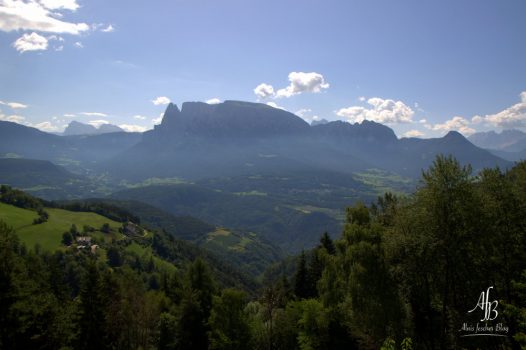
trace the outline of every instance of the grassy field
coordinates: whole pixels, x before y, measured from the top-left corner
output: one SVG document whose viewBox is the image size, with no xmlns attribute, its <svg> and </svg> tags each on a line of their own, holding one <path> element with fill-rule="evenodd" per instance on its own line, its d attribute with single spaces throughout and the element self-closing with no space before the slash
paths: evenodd
<svg viewBox="0 0 526 350">
<path fill-rule="evenodd" d="M 377 169 L 367 169 L 367 171 L 359 173 L 354 173 L 355 179 L 367 185 L 371 186 L 374 190 L 374 194 L 381 196 L 387 192 L 391 192 L 395 194 L 402 195 L 406 194 L 412 191 L 416 182 L 412 179 L 398 175 L 399 174 L 392 173 Z"/>
<path fill-rule="evenodd" d="M 44 223 L 36 225 L 32 225 L 33 219 L 37 217 L 36 212 L 0 203 L 0 220 L 4 221 L 15 229 L 22 242 L 26 244 L 27 247 L 31 248 L 38 244 L 45 250 L 54 250 L 60 247 L 63 232 L 68 231 L 73 223 L 76 225 L 78 230 L 82 231 L 84 225 L 99 229 L 104 223 L 108 223 L 113 230 L 118 231 L 122 224 L 97 214 L 84 212 L 73 212 L 60 209 L 49 208 L 45 208 L 49 215 L 48 221 Z"/>
<path fill-rule="evenodd" d="M 132 252 L 142 257 L 146 257 L 148 259 L 152 256 L 155 265 L 162 268 L 166 271 L 170 273 L 174 272 L 177 268 L 172 264 L 166 261 L 159 258 L 153 254 L 151 247 L 145 247 L 135 242 L 134 242 L 129 245 L 126 248 L 127 251 Z"/>
</svg>

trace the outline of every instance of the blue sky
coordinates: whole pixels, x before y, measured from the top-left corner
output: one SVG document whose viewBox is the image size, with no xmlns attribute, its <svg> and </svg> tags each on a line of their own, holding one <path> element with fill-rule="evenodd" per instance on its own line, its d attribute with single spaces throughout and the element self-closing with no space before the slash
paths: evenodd
<svg viewBox="0 0 526 350">
<path fill-rule="evenodd" d="M 466 135 L 478 131 L 526 126 L 526 2 L 522 0 L 392 1 L 271 0 L 263 1 L 239 0 L 106 1 L 70 0 L 0 0 L 0 119 L 14 121 L 52 131 L 60 131 L 71 119 L 96 124 L 107 122 L 135 131 L 151 128 L 165 108 L 164 102 L 200 101 L 234 99 L 269 103 L 298 114 L 307 120 L 317 119 L 358 121 L 369 119 L 388 124 L 400 136 L 438 137 L 450 130 L 459 130 Z"/>
</svg>

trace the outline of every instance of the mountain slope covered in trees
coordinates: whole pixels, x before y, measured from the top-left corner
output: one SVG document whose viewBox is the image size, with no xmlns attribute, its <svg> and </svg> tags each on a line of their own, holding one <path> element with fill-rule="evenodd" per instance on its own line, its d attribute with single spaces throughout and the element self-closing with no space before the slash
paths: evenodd
<svg viewBox="0 0 526 350">
<path fill-rule="evenodd" d="M 96 348 L 225 349 L 369 349 L 519 348 L 526 346 L 526 257 L 525 212 L 526 194 L 526 162 L 506 171 L 491 167 L 477 173 L 450 157 L 439 156 L 422 176 L 421 186 L 409 197 L 400 197 L 387 193 L 370 206 L 358 203 L 346 209 L 346 222 L 341 237 L 333 239 L 327 234 L 320 234 L 319 244 L 311 251 L 300 254 L 296 261 L 297 267 L 292 279 L 285 274 L 266 283 L 256 295 L 249 296 L 243 289 L 229 289 L 216 282 L 219 274 L 200 259 L 171 271 L 165 270 L 153 260 L 142 258 L 125 249 L 125 244 L 113 242 L 107 247 L 107 258 L 68 249 L 49 253 L 24 247 L 10 228 L 0 222 L 0 260 L 5 269 L 0 269 L 0 345 L 11 349 L 72 347 L 82 349 Z M 486 332 L 503 337 L 469 336 L 476 333 L 470 327 L 485 318 L 484 307 L 478 304 L 481 292 L 492 291 L 487 297 L 496 313 L 484 323 Z M 161 257 L 173 257 L 169 236 L 154 235 L 150 249 Z M 34 210 L 39 204 L 23 196 L 23 202 Z"/>
</svg>

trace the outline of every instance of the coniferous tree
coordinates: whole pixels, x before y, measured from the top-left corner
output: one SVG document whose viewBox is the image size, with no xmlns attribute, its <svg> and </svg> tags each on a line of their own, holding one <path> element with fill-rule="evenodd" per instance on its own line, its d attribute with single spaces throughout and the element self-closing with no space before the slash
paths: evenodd
<svg viewBox="0 0 526 350">
<path fill-rule="evenodd" d="M 304 250 L 299 257 L 298 265 L 295 276 L 294 292 L 297 298 L 306 298 L 309 296 L 308 287 L 308 274 L 306 258 Z"/>
<path fill-rule="evenodd" d="M 334 243 L 331 238 L 327 232 L 326 233 L 325 231 L 320 240 L 320 243 L 321 247 L 325 248 L 328 254 L 331 255 L 335 255 L 336 251 L 336 249 L 334 245 Z"/>
<path fill-rule="evenodd" d="M 95 261 L 90 261 L 87 266 L 85 275 L 82 282 L 82 286 L 80 292 L 80 306 L 79 331 L 78 348 L 88 350 L 97 350 L 106 349 L 106 345 L 105 338 L 106 334 L 105 329 L 105 303 L 100 274 Z"/>
</svg>

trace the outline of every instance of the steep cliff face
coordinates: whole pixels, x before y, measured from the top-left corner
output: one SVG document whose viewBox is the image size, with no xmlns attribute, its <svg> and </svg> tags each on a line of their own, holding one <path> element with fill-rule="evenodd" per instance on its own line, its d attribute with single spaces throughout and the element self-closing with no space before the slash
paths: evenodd
<svg viewBox="0 0 526 350">
<path fill-rule="evenodd" d="M 286 135 L 302 135 L 310 132 L 310 127 L 305 121 L 291 113 L 262 104 L 236 101 L 225 101 L 224 103 L 212 105 L 200 102 L 184 102 L 180 111 L 176 104 L 169 104 L 165 113 L 161 124 L 155 128 L 154 133 L 158 132 L 163 135 L 169 135 L 203 137 L 234 138 L 263 137 Z"/>
</svg>

